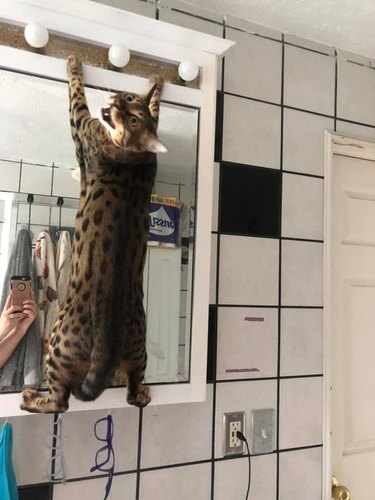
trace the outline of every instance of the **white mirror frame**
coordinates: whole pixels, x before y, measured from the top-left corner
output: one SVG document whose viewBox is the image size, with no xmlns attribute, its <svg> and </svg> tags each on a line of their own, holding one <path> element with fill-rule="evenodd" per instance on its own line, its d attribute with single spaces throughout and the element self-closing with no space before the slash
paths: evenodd
<svg viewBox="0 0 375 500">
<path fill-rule="evenodd" d="M 110 7 L 87 0 L 1 0 L 0 21 L 24 26 L 30 22 L 37 22 L 45 26 L 51 33 L 107 47 L 115 43 L 124 43 L 130 51 L 169 62 L 178 63 L 184 60 L 193 60 L 200 68 L 201 85 L 200 90 L 166 84 L 163 93 L 163 100 L 178 104 L 193 106 L 200 110 L 198 144 L 199 150 L 197 180 L 198 187 L 193 289 L 190 379 L 187 383 L 153 385 L 151 389 L 152 405 L 205 401 L 206 390 L 207 344 L 212 204 L 215 119 L 216 106 L 217 59 L 235 43 L 229 41 Z M 59 59 L 0 45 L 0 68 L 66 81 L 66 60 Z M 85 83 L 100 87 L 106 87 L 142 93 L 149 87 L 147 79 L 84 65 Z M 95 402 L 83 403 L 70 396 L 70 411 L 78 411 L 127 407 L 125 388 L 107 389 Z M 2 393 L 0 397 L 0 417 L 25 415 L 29 413 L 19 410 L 22 395 Z"/>
</svg>

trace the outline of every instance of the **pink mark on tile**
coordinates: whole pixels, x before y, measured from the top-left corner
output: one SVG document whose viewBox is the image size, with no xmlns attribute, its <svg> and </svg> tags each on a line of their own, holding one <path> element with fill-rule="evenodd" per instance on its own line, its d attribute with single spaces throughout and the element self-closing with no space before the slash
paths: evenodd
<svg viewBox="0 0 375 500">
<path fill-rule="evenodd" d="M 257 322 L 264 322 L 264 317 L 246 317 L 245 316 L 244 321 Z"/>
<path fill-rule="evenodd" d="M 232 368 L 230 369 L 226 369 L 225 372 L 228 373 L 238 373 L 253 372 L 257 372 L 261 371 L 257 368 Z"/>
</svg>

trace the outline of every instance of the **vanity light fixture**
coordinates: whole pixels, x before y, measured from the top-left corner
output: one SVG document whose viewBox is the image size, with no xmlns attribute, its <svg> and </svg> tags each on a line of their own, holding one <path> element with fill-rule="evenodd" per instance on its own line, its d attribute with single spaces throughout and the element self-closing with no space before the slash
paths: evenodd
<svg viewBox="0 0 375 500">
<path fill-rule="evenodd" d="M 37 48 L 41 48 L 47 45 L 49 39 L 49 35 L 48 31 L 45 27 L 38 23 L 33 22 L 26 25 L 24 32 L 24 36 L 28 44 L 32 47 Z"/>
<path fill-rule="evenodd" d="M 199 66 L 198 68 L 197 64 L 192 61 L 187 60 L 181 62 L 178 68 L 178 73 L 181 79 L 185 81 L 191 81 L 195 79 L 198 75 L 199 71 Z"/>
<path fill-rule="evenodd" d="M 108 55 L 109 60 L 112 65 L 119 68 L 123 67 L 127 65 L 130 59 L 130 53 L 127 47 L 121 44 L 115 44 L 111 46 L 109 50 Z"/>
</svg>

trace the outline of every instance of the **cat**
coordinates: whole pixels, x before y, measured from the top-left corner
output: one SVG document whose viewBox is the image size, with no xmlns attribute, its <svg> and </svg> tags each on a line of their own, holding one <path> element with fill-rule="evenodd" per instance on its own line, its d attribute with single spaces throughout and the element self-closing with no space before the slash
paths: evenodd
<svg viewBox="0 0 375 500">
<path fill-rule="evenodd" d="M 90 116 L 85 96 L 81 61 L 74 55 L 68 57 L 67 67 L 69 80 L 70 124 L 80 171 L 81 190 L 72 249 L 72 274 L 66 297 L 50 338 L 47 365 L 48 396 L 44 397 L 35 389 L 23 390 L 21 409 L 38 413 L 66 412 L 71 392 L 82 401 L 95 400 L 110 383 L 116 370 L 125 374 L 127 382 L 127 403 L 143 408 L 150 402 L 149 388 L 142 385 L 147 359 L 145 344 L 146 325 L 143 304 L 143 269 L 146 256 L 150 198 L 157 169 L 156 153 L 168 151 L 156 136 L 159 113 L 160 99 L 163 82 L 160 77 L 153 77 L 151 88 L 146 96 L 123 92 L 110 97 L 108 105 L 100 110 L 98 119 Z"/>
</svg>

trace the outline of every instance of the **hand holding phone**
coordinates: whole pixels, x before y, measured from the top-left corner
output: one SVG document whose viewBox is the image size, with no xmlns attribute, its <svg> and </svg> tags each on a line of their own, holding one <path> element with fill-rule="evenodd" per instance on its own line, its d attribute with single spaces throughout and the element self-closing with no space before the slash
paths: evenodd
<svg viewBox="0 0 375 500">
<path fill-rule="evenodd" d="M 22 309 L 25 301 L 32 299 L 31 278 L 28 276 L 12 276 L 10 280 L 10 287 L 11 305 L 20 307 Z"/>
</svg>

